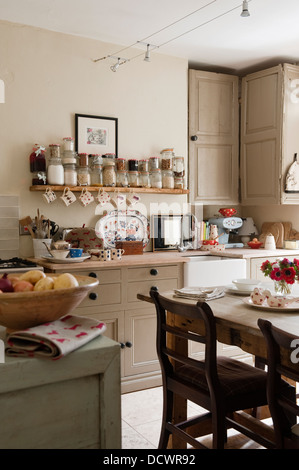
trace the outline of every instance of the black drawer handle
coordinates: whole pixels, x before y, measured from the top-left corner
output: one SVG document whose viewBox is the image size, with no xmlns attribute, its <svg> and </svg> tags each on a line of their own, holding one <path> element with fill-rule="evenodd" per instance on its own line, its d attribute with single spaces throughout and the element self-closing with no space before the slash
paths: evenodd
<svg viewBox="0 0 299 470">
<path fill-rule="evenodd" d="M 125 345 L 122 341 L 120 344 L 121 349 L 124 349 L 125 347 Z"/>
<path fill-rule="evenodd" d="M 150 272 L 151 275 L 154 276 L 158 275 L 158 270 L 156 269 L 151 269 Z"/>
<path fill-rule="evenodd" d="M 127 341 L 125 344 L 126 347 L 131 348 L 133 346 L 131 342 Z"/>
<path fill-rule="evenodd" d="M 92 300 L 96 300 L 98 296 L 98 294 L 94 292 L 92 292 L 89 294 L 89 298 Z"/>
<path fill-rule="evenodd" d="M 97 274 L 93 272 L 91 272 L 90 274 L 89 272 L 89 277 L 97 278 Z"/>
</svg>

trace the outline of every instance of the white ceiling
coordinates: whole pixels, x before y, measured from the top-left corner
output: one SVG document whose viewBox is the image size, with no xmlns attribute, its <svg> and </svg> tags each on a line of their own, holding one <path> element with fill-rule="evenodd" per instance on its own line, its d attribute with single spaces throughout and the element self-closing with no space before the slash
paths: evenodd
<svg viewBox="0 0 299 470">
<path fill-rule="evenodd" d="M 188 59 L 191 65 L 221 68 L 237 72 L 255 67 L 260 64 L 275 63 L 282 60 L 295 62 L 299 61 L 299 0 L 249 0 L 250 18 L 240 17 L 242 0 L 147 0 L 57 0 L 0 0 L 0 19 L 80 36 L 97 39 L 108 43 L 106 55 L 119 55 L 123 58 L 131 58 L 136 56 L 136 45 L 119 53 L 120 49 L 142 41 L 159 47 L 155 52 L 172 55 Z M 146 45 L 137 45 L 145 51 Z M 151 53 L 154 61 L 154 52 Z"/>
</svg>

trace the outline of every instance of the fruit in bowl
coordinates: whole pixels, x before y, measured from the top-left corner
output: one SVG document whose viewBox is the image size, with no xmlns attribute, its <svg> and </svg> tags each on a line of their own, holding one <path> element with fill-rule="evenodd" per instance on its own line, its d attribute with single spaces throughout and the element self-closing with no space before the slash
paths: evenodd
<svg viewBox="0 0 299 470">
<path fill-rule="evenodd" d="M 233 208 L 221 208 L 220 210 L 219 208 L 219 213 L 224 217 L 231 217 L 237 213 L 237 210 Z"/>
<path fill-rule="evenodd" d="M 95 287 L 99 284 L 98 280 L 88 276 L 74 275 L 67 273 L 46 275 L 43 271 L 31 270 L 19 276 L 15 274 L 11 275 L 4 274 L 0 280 L 0 324 L 10 330 L 17 330 L 31 327 L 39 325 L 43 323 L 54 321 L 68 314 L 80 304 L 91 289 Z"/>
<path fill-rule="evenodd" d="M 204 245 L 217 245 L 218 243 L 218 241 L 216 240 L 211 240 L 207 239 L 209 240 L 203 240 L 202 243 Z"/>
<path fill-rule="evenodd" d="M 261 242 L 256 238 L 254 238 L 254 239 L 248 242 L 247 244 L 250 248 L 254 249 L 258 249 L 264 244 Z"/>
</svg>

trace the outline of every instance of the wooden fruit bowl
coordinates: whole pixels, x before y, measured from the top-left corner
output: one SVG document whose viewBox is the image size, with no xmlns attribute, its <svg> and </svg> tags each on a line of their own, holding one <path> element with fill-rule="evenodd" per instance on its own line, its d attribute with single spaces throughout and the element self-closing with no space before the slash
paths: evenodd
<svg viewBox="0 0 299 470">
<path fill-rule="evenodd" d="M 56 320 L 65 315 L 68 314 L 80 304 L 86 296 L 90 290 L 99 284 L 99 280 L 86 276 L 74 275 L 78 281 L 79 286 L 71 288 L 53 290 L 21 292 L 4 293 L 0 294 L 0 324 L 10 330 L 18 330 L 28 328 Z M 53 279 L 59 275 L 49 274 Z"/>
</svg>

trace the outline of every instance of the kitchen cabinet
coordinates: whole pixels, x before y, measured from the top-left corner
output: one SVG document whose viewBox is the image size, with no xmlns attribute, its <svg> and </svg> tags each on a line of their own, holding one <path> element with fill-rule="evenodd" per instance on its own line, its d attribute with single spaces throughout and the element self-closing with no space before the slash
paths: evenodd
<svg viewBox="0 0 299 470">
<path fill-rule="evenodd" d="M 156 353 L 156 312 L 154 306 L 137 299 L 137 293 L 143 293 L 148 295 L 151 287 L 156 286 L 161 291 L 171 290 L 178 287 L 182 287 L 182 263 L 158 263 L 145 266 L 127 266 L 111 269 L 107 267 L 87 270 L 82 266 L 70 271 L 74 274 L 96 277 L 99 281 L 99 285 L 89 293 L 77 309 L 71 313 L 98 319 L 106 323 L 107 328 L 105 335 L 119 343 L 121 348 L 121 384 L 122 392 L 130 392 L 155 386 L 161 385 L 160 365 Z"/>
<path fill-rule="evenodd" d="M 287 172 L 294 159 L 294 155 L 299 149 L 299 136 L 298 132 L 299 122 L 298 106 L 299 100 L 298 90 L 299 82 L 299 66 L 284 64 L 245 76 L 242 80 L 241 133 L 241 203 L 246 205 L 283 204 L 299 204 L 299 193 L 285 193 L 285 185 Z"/>
<path fill-rule="evenodd" d="M 189 70 L 189 179 L 190 201 L 194 203 L 217 204 L 238 204 L 239 161 L 239 113 L 238 92 L 239 80 L 237 76 L 193 70 Z"/>
</svg>

